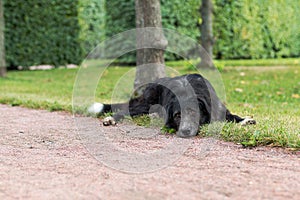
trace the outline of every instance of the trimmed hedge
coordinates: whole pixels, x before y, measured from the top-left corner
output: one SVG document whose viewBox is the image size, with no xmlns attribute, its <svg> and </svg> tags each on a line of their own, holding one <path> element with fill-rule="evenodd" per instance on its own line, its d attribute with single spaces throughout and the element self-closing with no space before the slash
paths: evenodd
<svg viewBox="0 0 300 200">
<path fill-rule="evenodd" d="M 83 50 L 85 55 L 89 53 L 91 51 L 101 42 L 105 39 L 105 0 L 79 0 L 78 10 L 79 24 L 81 28 L 79 36 L 81 46 Z"/>
<path fill-rule="evenodd" d="M 81 62 L 83 55 L 83 51 L 80 47 L 79 35 L 80 29 L 78 21 L 78 13 L 77 8 L 78 4 L 78 0 L 32 0 L 28 1 L 18 0 L 5 0 L 4 3 L 5 26 L 6 52 L 7 66 L 27 66 L 43 64 L 51 64 L 57 66 L 72 63 L 77 64 Z"/>
<path fill-rule="evenodd" d="M 105 6 L 106 14 L 106 36 L 109 37 L 127 30 L 135 28 L 135 0 L 106 0 L 106 8 Z"/>
<path fill-rule="evenodd" d="M 270 58 L 291 57 L 300 56 L 300 23 L 299 25 L 300 17 L 298 13 L 300 9 L 300 2 L 292 0 L 276 0 L 272 1 L 250 0 L 214 0 L 214 33 L 216 41 L 214 48 L 214 53 L 218 59 L 264 58 Z"/>
<path fill-rule="evenodd" d="M 189 0 L 188 3 L 182 3 L 182 0 L 161 0 L 161 4 L 162 24 L 163 28 L 166 28 L 176 30 L 180 33 L 184 34 L 191 37 L 196 40 L 200 34 L 197 24 L 198 24 L 200 15 L 198 11 L 200 4 L 200 0 Z M 129 30 L 135 28 L 135 0 L 106 0 L 106 34 L 107 38 L 108 38 L 118 33 Z M 135 52 L 123 56 L 118 60 L 121 62 L 131 63 L 135 62 Z M 165 55 L 166 60 L 172 60 L 176 58 L 173 54 L 167 53 Z"/>
<path fill-rule="evenodd" d="M 189 36 L 195 39 L 199 37 L 199 31 L 197 27 L 197 23 L 199 22 L 199 15 L 198 10 L 200 5 L 199 0 L 189 0 L 189 3 L 182 3 L 182 0 L 161 0 L 161 6 L 162 22 L 163 28 L 167 28 L 176 30 L 181 33 Z M 106 23 L 107 27 L 106 36 L 110 37 L 118 33 L 131 29 L 135 28 L 135 0 L 110 0 L 106 2 L 106 10 L 107 14 Z"/>
<path fill-rule="evenodd" d="M 32 0 L 28 1 L 18 0 L 4 0 L 5 34 L 6 58 L 8 66 L 27 66 L 43 64 L 51 64 L 57 66 L 72 63 L 77 64 L 100 42 L 120 32 L 135 28 L 135 0 Z M 214 54 L 217 59 L 268 58 L 295 57 L 300 56 L 300 17 L 298 13 L 300 9 L 300 1 L 290 0 L 263 1 L 259 0 L 214 0 L 214 33 L 215 39 Z M 191 0 L 187 1 L 177 0 L 161 0 L 162 19 L 163 27 L 175 30 L 199 41 L 200 34 L 198 26 L 201 21 L 199 9 L 202 0 Z M 129 63 L 135 62 L 135 51 L 122 57 L 118 61 Z M 166 60 L 173 60 L 178 58 L 177 56 L 166 52 Z"/>
<path fill-rule="evenodd" d="M 250 0 L 213 0 L 214 4 L 214 21 L 213 21 L 215 41 L 214 52 L 215 57 L 219 59 L 245 59 L 270 58 L 293 57 L 300 56 L 300 23 L 299 25 L 300 17 L 298 13 L 300 9 L 300 1 L 290 0 L 276 0 L 272 1 Z M 164 28 L 168 28 L 176 30 L 199 41 L 200 33 L 198 27 L 200 20 L 199 8 L 201 4 L 201 0 L 192 0 L 185 2 L 178 0 L 161 0 L 162 20 Z M 107 20 L 107 37 L 135 27 L 135 19 L 134 0 L 110 0 L 106 2 Z M 128 55 L 121 58 L 121 62 L 134 62 L 134 55 Z M 168 61 L 178 57 L 168 53 L 165 56 Z"/>
</svg>

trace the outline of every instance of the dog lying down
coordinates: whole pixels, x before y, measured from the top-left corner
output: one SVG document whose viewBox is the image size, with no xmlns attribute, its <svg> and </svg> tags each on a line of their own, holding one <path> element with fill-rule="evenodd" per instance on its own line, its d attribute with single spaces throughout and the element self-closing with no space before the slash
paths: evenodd
<svg viewBox="0 0 300 200">
<path fill-rule="evenodd" d="M 111 117 L 106 117 L 103 122 L 104 125 L 114 125 L 126 115 L 136 116 L 153 113 L 157 113 L 165 119 L 165 127 L 176 129 L 178 137 L 189 137 L 197 135 L 199 128 L 202 125 L 217 121 L 225 121 L 239 123 L 242 125 L 256 124 L 255 120 L 247 117 L 245 118 L 240 117 L 231 113 L 220 100 L 217 96 L 215 91 L 210 83 L 205 78 L 198 74 L 190 74 L 171 78 L 163 78 L 159 79 L 153 83 L 150 83 L 145 86 L 141 95 L 137 97 L 132 97 L 128 103 L 114 104 L 107 104 L 95 103 L 89 108 L 88 112 L 97 114 L 111 112 L 116 113 Z"/>
</svg>

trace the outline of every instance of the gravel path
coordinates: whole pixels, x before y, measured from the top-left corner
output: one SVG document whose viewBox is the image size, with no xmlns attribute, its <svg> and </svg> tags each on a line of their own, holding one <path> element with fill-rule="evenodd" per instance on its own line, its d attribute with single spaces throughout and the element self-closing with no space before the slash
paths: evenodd
<svg viewBox="0 0 300 200">
<path fill-rule="evenodd" d="M 187 150 L 174 162 L 165 167 L 152 172 L 142 173 L 128 173 L 105 166 L 93 153 L 83 137 L 78 134 L 75 120 L 70 114 L 59 112 L 52 112 L 0 105 L 0 199 L 298 199 L 300 199 L 300 152 L 289 153 L 281 149 L 269 148 L 263 148 L 246 149 L 234 144 L 215 140 L 196 137 L 188 140 L 191 144 Z M 130 128 L 147 133 L 149 129 L 136 127 L 131 125 L 122 124 L 117 127 L 102 127 L 97 119 L 85 118 L 90 122 L 97 123 L 99 129 L 113 136 L 110 140 L 113 144 L 120 144 L 121 148 L 133 151 L 147 150 L 153 148 L 159 149 L 158 145 L 163 145 L 169 141 L 176 141 L 176 137 L 161 135 L 157 135 L 152 138 L 140 140 L 136 138 L 132 140 L 124 137 L 120 130 L 130 133 Z M 107 149 L 103 149 L 103 154 L 110 155 Z"/>
</svg>

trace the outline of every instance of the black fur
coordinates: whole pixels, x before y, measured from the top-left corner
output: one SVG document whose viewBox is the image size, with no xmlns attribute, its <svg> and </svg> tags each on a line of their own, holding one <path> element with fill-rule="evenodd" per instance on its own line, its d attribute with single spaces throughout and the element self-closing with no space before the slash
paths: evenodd
<svg viewBox="0 0 300 200">
<path fill-rule="evenodd" d="M 231 113 L 219 99 L 217 96 L 215 91 L 210 83 L 205 78 L 198 74 L 192 74 L 175 77 L 176 78 L 166 78 L 158 79 L 156 82 L 148 84 L 143 88 L 145 88 L 140 96 L 135 98 L 131 98 L 128 103 L 120 104 L 111 104 L 113 105 L 105 104 L 104 107 L 103 112 L 117 112 L 113 116 L 114 120 L 118 121 L 126 115 L 135 116 L 146 114 L 150 112 L 157 112 L 161 115 L 165 115 L 165 124 L 167 127 L 177 129 L 177 136 L 184 137 L 193 136 L 197 134 L 199 126 L 215 121 L 226 121 L 239 123 L 245 119 Z M 250 120 L 250 124 L 255 124 L 255 120 Z M 104 125 L 109 125 L 106 121 Z"/>
</svg>

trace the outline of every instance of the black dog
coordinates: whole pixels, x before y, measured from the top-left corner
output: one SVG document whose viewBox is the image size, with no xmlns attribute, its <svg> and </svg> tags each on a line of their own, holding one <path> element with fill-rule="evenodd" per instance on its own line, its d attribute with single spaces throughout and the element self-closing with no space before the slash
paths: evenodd
<svg viewBox="0 0 300 200">
<path fill-rule="evenodd" d="M 117 113 L 110 117 L 105 118 L 103 124 L 106 125 L 113 125 L 126 115 L 135 116 L 157 112 L 165 117 L 165 126 L 169 128 L 173 128 L 177 130 L 177 135 L 181 137 L 196 136 L 200 126 L 215 121 L 225 121 L 239 123 L 243 125 L 256 123 L 256 121 L 250 118 L 242 118 L 236 115 L 231 114 L 229 110 L 225 106 L 218 98 L 215 91 L 209 81 L 198 74 L 191 74 L 176 77 L 174 78 L 165 78 L 159 79 L 153 83 L 150 83 L 145 86 L 142 95 L 130 99 L 129 103 L 119 104 L 104 104 L 96 103 L 90 107 L 89 111 L 98 113 L 115 112 Z"/>
</svg>

